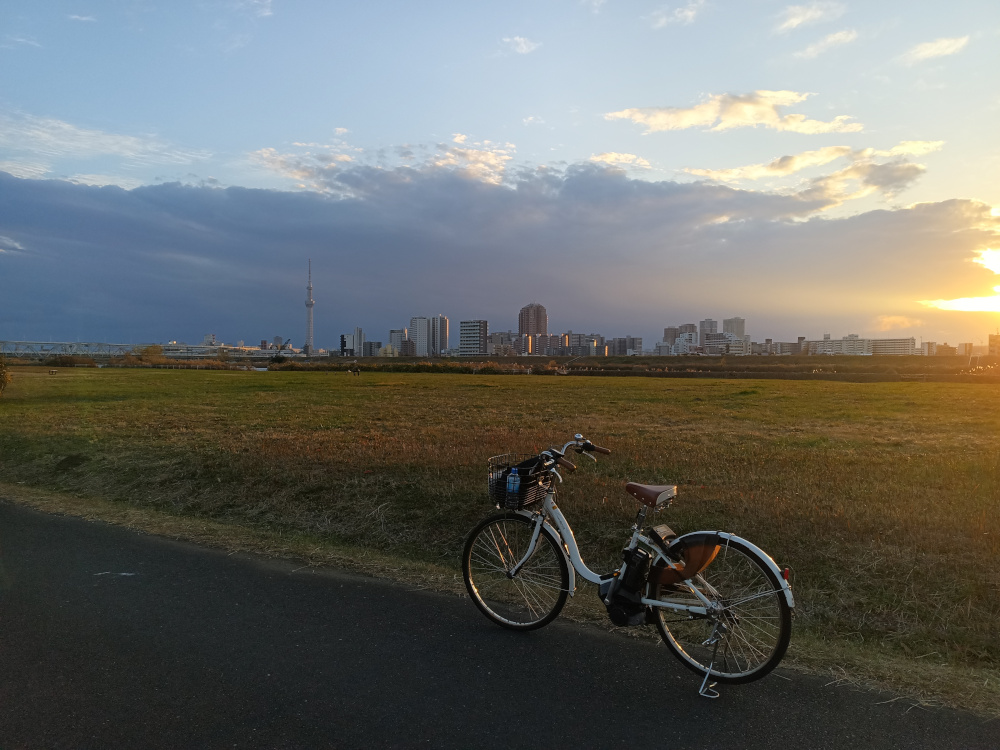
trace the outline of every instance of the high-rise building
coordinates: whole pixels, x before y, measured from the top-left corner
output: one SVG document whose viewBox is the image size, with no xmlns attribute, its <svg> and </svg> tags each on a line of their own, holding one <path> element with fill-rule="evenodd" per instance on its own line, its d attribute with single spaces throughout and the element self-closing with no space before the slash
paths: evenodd
<svg viewBox="0 0 1000 750">
<path fill-rule="evenodd" d="M 687 334 L 691 334 L 684 339 L 691 348 L 698 347 L 698 333 L 699 331 L 698 326 L 692 323 L 689 323 L 678 326 L 678 338 Z"/>
<path fill-rule="evenodd" d="M 488 322 L 484 320 L 460 321 L 460 335 L 459 352 L 460 356 L 471 356 L 487 354 Z"/>
<path fill-rule="evenodd" d="M 712 319 L 706 319 L 699 322 L 698 327 L 699 338 L 700 342 L 704 341 L 705 335 L 710 333 L 713 334 L 718 332 L 718 322 Z"/>
<path fill-rule="evenodd" d="M 723 320 L 723 333 L 728 333 L 743 339 L 745 335 L 745 319 L 738 317 L 726 319 Z"/>
<path fill-rule="evenodd" d="M 307 294 L 305 304 L 307 311 L 307 331 L 306 340 L 303 348 L 304 352 L 307 356 L 313 354 L 313 348 L 314 320 L 313 313 L 314 301 L 312 295 L 313 286 L 311 282 L 311 258 L 308 263 L 308 275 Z"/>
<path fill-rule="evenodd" d="M 988 354 L 994 356 L 1000 356 L 1000 334 L 988 334 Z"/>
<path fill-rule="evenodd" d="M 446 316 L 440 315 L 430 319 L 430 329 L 431 333 L 430 354 L 433 356 L 440 356 L 443 352 L 449 348 L 449 320 Z"/>
<path fill-rule="evenodd" d="M 426 357 L 431 355 L 432 338 L 431 327 L 431 320 L 426 317 L 414 317 L 410 319 L 409 334 L 409 338 L 414 342 L 415 350 L 415 356 Z"/>
<path fill-rule="evenodd" d="M 518 322 L 518 332 L 520 337 L 531 336 L 539 334 L 547 334 L 548 320 L 546 308 L 540 304 L 536 303 L 531 303 L 522 308 L 519 313 Z"/>
<path fill-rule="evenodd" d="M 672 346 L 675 342 L 680 331 L 678 327 L 674 326 L 664 327 L 664 331 L 662 341 L 666 346 Z"/>
<path fill-rule="evenodd" d="M 389 332 L 389 344 L 398 351 L 401 351 L 402 347 L 402 343 L 404 340 L 408 340 L 408 328 L 403 328 L 401 329 L 391 329 Z"/>
<path fill-rule="evenodd" d="M 353 334 L 342 334 L 340 337 L 340 352 L 341 356 L 355 356 L 355 342 Z"/>
</svg>

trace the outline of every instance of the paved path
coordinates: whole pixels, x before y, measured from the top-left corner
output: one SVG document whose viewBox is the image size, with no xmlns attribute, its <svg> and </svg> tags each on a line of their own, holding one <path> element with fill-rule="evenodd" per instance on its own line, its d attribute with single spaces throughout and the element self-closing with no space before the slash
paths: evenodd
<svg viewBox="0 0 1000 750">
<path fill-rule="evenodd" d="M 360 577 L 219 552 L 74 518 L 51 516 L 0 502 L 0 748 L 297 748 L 301 747 L 564 748 L 992 748 L 1000 747 L 1000 726 L 955 711 L 908 709 L 909 705 L 782 670 L 759 683 L 724 689 L 722 698 L 712 701 L 696 696 L 697 681 L 664 648 L 562 621 L 530 634 L 509 633 L 488 622 L 467 599 L 425 592 Z"/>
</svg>

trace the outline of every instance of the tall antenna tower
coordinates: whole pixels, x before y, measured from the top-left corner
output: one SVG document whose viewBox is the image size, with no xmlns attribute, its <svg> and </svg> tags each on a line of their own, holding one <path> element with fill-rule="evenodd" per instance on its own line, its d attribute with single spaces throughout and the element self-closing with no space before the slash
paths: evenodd
<svg viewBox="0 0 1000 750">
<path fill-rule="evenodd" d="M 313 322 L 313 308 L 315 303 L 312 296 L 313 286 L 311 280 L 311 259 L 309 260 L 308 275 L 307 295 L 305 303 L 307 310 L 307 334 L 304 347 L 304 351 L 307 356 L 313 354 L 313 335 L 314 331 Z"/>
</svg>

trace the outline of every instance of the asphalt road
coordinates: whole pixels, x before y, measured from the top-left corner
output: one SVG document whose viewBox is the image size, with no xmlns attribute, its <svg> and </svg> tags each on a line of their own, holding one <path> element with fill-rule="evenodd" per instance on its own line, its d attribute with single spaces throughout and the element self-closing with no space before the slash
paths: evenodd
<svg viewBox="0 0 1000 750">
<path fill-rule="evenodd" d="M 908 703 L 782 670 L 754 684 L 723 688 L 720 700 L 699 698 L 698 681 L 662 647 L 560 620 L 533 634 L 510 633 L 490 623 L 465 599 L 345 574 L 210 550 L 81 519 L 48 515 L 0 502 L 0 748 L 303 748 L 418 747 L 445 748 L 963 748 L 1000 748 L 1000 726 L 959 712 L 913 708 Z"/>
</svg>

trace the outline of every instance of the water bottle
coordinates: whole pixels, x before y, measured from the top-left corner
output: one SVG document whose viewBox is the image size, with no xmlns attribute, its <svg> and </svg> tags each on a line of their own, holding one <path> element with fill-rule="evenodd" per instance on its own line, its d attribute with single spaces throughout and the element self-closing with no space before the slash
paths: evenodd
<svg viewBox="0 0 1000 750">
<path fill-rule="evenodd" d="M 507 492 L 508 496 L 517 495 L 519 491 L 520 483 L 520 479 L 517 468 L 511 468 L 507 478 Z"/>
</svg>

